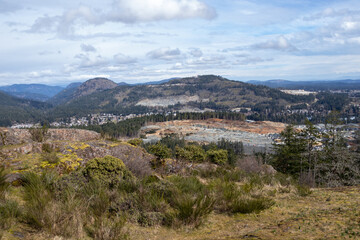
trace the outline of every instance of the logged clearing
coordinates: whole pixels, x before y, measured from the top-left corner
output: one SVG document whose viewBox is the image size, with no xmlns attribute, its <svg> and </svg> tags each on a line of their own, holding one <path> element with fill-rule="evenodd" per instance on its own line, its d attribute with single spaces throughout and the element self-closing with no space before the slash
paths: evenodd
<svg viewBox="0 0 360 240">
<path fill-rule="evenodd" d="M 183 131 L 194 126 L 200 126 L 208 128 L 226 129 L 227 130 L 248 132 L 252 133 L 263 134 L 267 134 L 278 133 L 282 132 L 285 128 L 287 124 L 277 122 L 263 121 L 252 122 L 240 121 L 236 121 L 220 119 L 210 119 L 206 120 L 182 120 L 154 123 L 153 126 L 157 126 L 165 129 L 171 127 L 183 127 Z"/>
<path fill-rule="evenodd" d="M 260 239 L 278 240 L 299 239 L 360 239 L 360 186 L 355 187 L 328 189 L 314 189 L 311 195 L 304 197 L 280 195 L 273 207 L 258 214 L 240 214 L 232 216 L 215 214 L 211 214 L 205 223 L 199 228 L 194 230 L 190 229 L 182 229 L 176 230 L 164 227 L 140 227 L 136 225 L 132 225 L 128 226 L 130 235 L 130 239 L 147 240 L 163 240 L 168 239 L 179 240 L 202 239 L 211 240 Z"/>
<path fill-rule="evenodd" d="M 141 134 L 147 137 L 143 140 L 146 142 L 151 142 L 158 141 L 163 137 L 168 135 L 175 134 L 181 137 L 188 141 L 208 143 L 213 142 L 217 142 L 223 139 L 233 142 L 237 142 L 241 141 L 246 147 L 244 152 L 251 154 L 255 148 L 269 149 L 272 146 L 274 135 L 282 132 L 285 128 L 286 124 L 282 123 L 266 121 L 251 122 L 216 119 L 209 119 L 207 120 L 180 120 L 156 123 L 150 123 L 141 129 Z"/>
</svg>

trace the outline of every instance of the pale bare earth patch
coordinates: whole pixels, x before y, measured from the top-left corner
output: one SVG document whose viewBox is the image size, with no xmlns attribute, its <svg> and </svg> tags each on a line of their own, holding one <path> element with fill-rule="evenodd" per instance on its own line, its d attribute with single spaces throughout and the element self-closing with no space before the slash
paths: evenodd
<svg viewBox="0 0 360 240">
<path fill-rule="evenodd" d="M 255 122 L 235 121 L 219 119 L 209 119 L 207 120 L 191 120 L 173 121 L 149 124 L 149 125 L 142 128 L 142 133 L 146 135 L 147 139 L 146 141 L 154 141 L 159 140 L 164 136 L 171 134 L 176 134 L 189 141 L 204 142 L 204 143 L 215 142 L 225 139 L 231 141 L 241 141 L 246 146 L 271 148 L 273 140 L 272 134 L 278 134 L 285 129 L 286 124 L 266 121 L 260 122 Z"/>
<path fill-rule="evenodd" d="M 177 96 L 165 97 L 160 98 L 150 99 L 144 99 L 138 102 L 136 105 L 152 107 L 166 107 L 170 105 L 174 105 L 180 103 L 180 104 L 184 104 L 190 102 L 195 102 L 200 100 L 200 97 L 196 95 L 192 96 L 181 95 Z"/>
<path fill-rule="evenodd" d="M 316 94 L 316 92 L 307 91 L 303 90 L 279 90 L 281 91 L 288 94 L 295 95 L 305 95 Z"/>
</svg>

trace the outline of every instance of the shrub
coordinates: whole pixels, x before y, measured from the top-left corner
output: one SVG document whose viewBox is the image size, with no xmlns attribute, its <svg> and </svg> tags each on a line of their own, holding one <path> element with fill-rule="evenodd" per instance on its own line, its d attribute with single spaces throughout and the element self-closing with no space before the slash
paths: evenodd
<svg viewBox="0 0 360 240">
<path fill-rule="evenodd" d="M 54 235 L 62 236 L 68 238 L 84 239 L 84 233 L 83 228 L 85 216 L 87 209 L 82 199 L 78 198 L 76 192 L 71 188 L 63 192 L 60 199 L 53 199 L 48 205 L 44 214 L 45 214 L 47 221 L 46 230 L 50 233 Z"/>
<path fill-rule="evenodd" d="M 209 160 L 214 163 L 216 164 L 223 165 L 227 163 L 228 157 L 228 152 L 225 150 L 221 149 L 217 150 L 213 149 L 212 150 L 208 150 L 206 153 Z"/>
<path fill-rule="evenodd" d="M 261 167 L 261 163 L 259 161 L 256 157 L 252 155 L 253 156 L 247 156 L 242 158 L 238 161 L 237 162 L 237 166 L 244 171 L 248 173 L 260 173 L 262 169 Z"/>
<path fill-rule="evenodd" d="M 52 164 L 56 164 L 60 162 L 60 159 L 55 152 L 49 152 L 51 153 L 45 152 L 41 154 L 41 160 L 43 161 L 47 161 L 47 162 Z"/>
<path fill-rule="evenodd" d="M 117 240 L 128 239 L 128 235 L 124 230 L 124 226 L 126 222 L 126 219 L 122 216 L 116 215 L 116 216 L 109 218 L 105 216 L 102 216 L 95 219 L 93 224 L 87 227 L 87 230 L 90 236 L 95 239 L 102 240 Z"/>
<path fill-rule="evenodd" d="M 5 180 L 7 179 L 7 175 L 6 171 L 4 167 L 0 167 L 0 201 L 5 199 L 5 194 L 8 189 L 9 185 L 9 183 Z"/>
<path fill-rule="evenodd" d="M 297 194 L 300 196 L 304 197 L 310 195 L 312 193 L 311 189 L 307 186 L 306 185 L 302 185 L 298 184 L 299 185 L 296 185 Z"/>
<path fill-rule="evenodd" d="M 137 158 L 139 159 L 125 161 L 124 163 L 129 170 L 137 177 L 142 178 L 149 176 L 153 173 L 150 162 L 143 158 Z"/>
<path fill-rule="evenodd" d="M 250 213 L 254 212 L 257 213 L 270 207 L 274 205 L 274 201 L 268 198 L 263 197 L 257 198 L 253 198 L 241 197 L 233 200 L 230 205 L 231 211 L 233 213 Z"/>
<path fill-rule="evenodd" d="M 134 146 L 140 146 L 143 142 L 143 140 L 139 138 L 135 138 L 137 139 L 132 139 L 128 141 L 128 143 Z"/>
<path fill-rule="evenodd" d="M 29 132 L 31 135 L 31 139 L 34 141 L 39 142 L 43 142 L 45 140 L 47 136 L 48 129 L 45 125 L 41 128 L 31 128 L 30 127 Z"/>
<path fill-rule="evenodd" d="M 173 206 L 176 211 L 175 217 L 185 225 L 192 225 L 197 228 L 203 221 L 206 216 L 212 212 L 213 206 L 215 202 L 210 196 L 202 194 L 198 195 L 194 197 L 190 195 L 186 194 L 182 194 L 177 196 L 174 200 Z"/>
<path fill-rule="evenodd" d="M 169 148 L 164 145 L 160 143 L 158 143 L 154 145 L 151 145 L 148 147 L 148 151 L 156 156 L 156 157 L 157 158 L 152 161 L 151 162 L 152 166 L 155 168 L 165 165 L 165 160 L 166 158 L 170 158 L 172 156 L 171 151 Z"/>
<path fill-rule="evenodd" d="M 205 152 L 201 146 L 195 145 L 191 144 L 193 145 L 188 145 L 183 148 L 177 147 L 176 150 L 176 156 L 177 158 L 194 162 L 202 162 L 205 160 L 206 156 Z"/>
<path fill-rule="evenodd" d="M 220 178 L 211 181 L 210 186 L 216 199 L 216 208 L 219 212 L 240 213 L 245 213 L 258 212 L 265 209 L 271 207 L 274 203 L 270 198 L 266 198 L 262 196 L 256 197 L 251 197 L 250 193 L 253 189 L 253 187 L 250 183 L 243 185 L 239 188 L 234 182 L 226 181 Z"/>
<path fill-rule="evenodd" d="M 171 156 L 171 150 L 163 144 L 158 143 L 154 145 L 151 145 L 149 148 L 149 152 L 153 154 L 159 159 L 163 159 L 170 158 Z"/>
<path fill-rule="evenodd" d="M 27 172 L 22 177 L 22 182 L 24 189 L 25 211 L 25 217 L 28 223 L 32 225 L 37 228 L 51 228 L 50 218 L 46 211 L 49 211 L 49 205 L 53 197 L 52 189 L 53 185 L 56 180 L 56 175 L 52 172 L 45 172 L 41 175 L 37 175 L 36 173 L 32 172 Z"/>
<path fill-rule="evenodd" d="M 49 153 L 51 153 L 53 150 L 50 144 L 46 143 L 42 144 L 42 152 Z"/>
<path fill-rule="evenodd" d="M 130 180 L 134 178 L 132 174 L 126 167 L 124 163 L 119 159 L 111 156 L 107 156 L 103 158 L 95 158 L 87 162 L 83 171 L 84 176 L 90 180 L 99 180 L 100 182 L 112 187 L 118 184 L 123 180 Z"/>
<path fill-rule="evenodd" d="M 187 151 L 183 148 L 179 148 L 181 147 L 176 146 L 175 151 L 175 155 L 176 159 L 183 160 L 189 160 L 191 158 L 190 154 L 191 153 Z"/>
<path fill-rule="evenodd" d="M 174 191 L 178 190 L 180 194 L 181 193 L 198 194 L 206 192 L 206 186 L 199 181 L 198 178 L 197 178 L 193 176 L 187 177 L 183 177 L 175 175 L 168 178 L 169 181 L 174 184 L 175 188 L 174 187 Z"/>
<path fill-rule="evenodd" d="M 109 240 L 126 239 L 127 235 L 123 230 L 126 220 L 123 216 L 115 212 L 115 213 L 110 212 L 110 207 L 112 200 L 112 194 L 109 190 L 104 182 L 99 180 L 95 178 L 83 187 L 81 192 L 83 197 L 84 201 L 88 203 L 87 217 L 88 221 L 86 224 L 86 228 L 91 237 L 95 239 Z"/>
<path fill-rule="evenodd" d="M 19 218 L 21 215 L 21 211 L 17 202 L 12 200 L 8 200 L 0 202 L 0 229 L 7 229 L 12 227 L 18 217 Z"/>
</svg>

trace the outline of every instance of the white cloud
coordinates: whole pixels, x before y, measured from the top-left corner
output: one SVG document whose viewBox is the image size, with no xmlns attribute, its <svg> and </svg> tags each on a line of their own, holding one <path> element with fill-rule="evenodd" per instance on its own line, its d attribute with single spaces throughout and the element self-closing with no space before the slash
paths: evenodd
<svg viewBox="0 0 360 240">
<path fill-rule="evenodd" d="M 276 39 L 272 40 L 271 40 L 253 45 L 252 46 L 253 49 L 269 49 L 274 50 L 285 51 L 289 52 L 298 51 L 298 49 L 290 43 L 288 39 L 283 36 L 281 36 Z"/>
<path fill-rule="evenodd" d="M 114 7 L 113 11 L 109 15 L 109 19 L 113 21 L 123 22 L 127 23 L 156 21 L 180 19 L 197 18 L 212 19 L 216 17 L 216 13 L 215 10 L 206 4 L 197 0 L 126 0 L 117 0 L 113 3 Z"/>
<path fill-rule="evenodd" d="M 189 53 L 194 57 L 200 57 L 204 54 L 203 53 L 199 48 L 194 48 L 190 49 Z"/>
<path fill-rule="evenodd" d="M 13 2 L 15 1 L 4 0 L 0 0 L 0 13 L 7 13 L 15 11 L 20 9 L 21 7 L 17 5 L 17 4 Z"/>
<path fill-rule="evenodd" d="M 137 59 L 129 56 L 127 56 L 123 54 L 119 53 L 119 54 L 114 55 L 114 59 L 117 65 L 118 64 L 132 64 L 137 62 Z"/>
<path fill-rule="evenodd" d="M 274 59 L 270 58 L 264 59 L 265 58 L 250 56 L 241 54 L 236 56 L 239 58 L 241 58 L 234 61 L 233 65 L 247 65 L 260 63 L 265 62 L 271 61 Z"/>
<path fill-rule="evenodd" d="M 43 70 L 41 71 L 34 71 L 29 73 L 28 76 L 32 78 L 38 78 L 47 77 L 51 77 L 55 75 L 56 73 L 51 70 Z"/>
<path fill-rule="evenodd" d="M 106 65 L 108 61 L 101 56 L 100 55 L 93 57 L 83 54 L 79 54 L 75 56 L 75 58 L 80 60 L 80 63 L 78 64 L 78 68 L 99 68 Z"/>
<path fill-rule="evenodd" d="M 96 52 L 96 48 L 93 46 L 89 44 L 81 44 L 81 50 L 84 52 Z"/>
<path fill-rule="evenodd" d="M 306 21 L 312 21 L 327 18 L 348 17 L 346 16 L 359 15 L 360 13 L 360 11 L 358 10 L 351 10 L 347 8 L 343 9 L 342 9 L 327 8 L 322 11 L 311 15 L 303 18 Z"/>
<path fill-rule="evenodd" d="M 174 49 L 168 48 L 158 48 L 160 49 L 156 49 L 147 53 L 147 56 L 153 59 L 159 59 L 168 61 L 180 58 L 181 52 L 178 48 Z"/>
<path fill-rule="evenodd" d="M 188 19 L 193 18 L 201 18 L 210 20 L 216 17 L 216 12 L 213 8 L 198 0 L 118 0 L 114 0 L 112 10 L 106 12 L 97 9 L 95 10 L 88 6 L 83 5 L 66 11 L 61 15 L 55 16 L 50 16 L 46 15 L 35 20 L 28 32 L 40 33 L 49 32 L 57 32 L 58 36 L 63 37 L 72 37 L 75 31 L 74 27 L 79 24 L 96 25 L 104 24 L 108 22 L 136 23 L 141 22 L 146 22 L 170 20 Z"/>
</svg>

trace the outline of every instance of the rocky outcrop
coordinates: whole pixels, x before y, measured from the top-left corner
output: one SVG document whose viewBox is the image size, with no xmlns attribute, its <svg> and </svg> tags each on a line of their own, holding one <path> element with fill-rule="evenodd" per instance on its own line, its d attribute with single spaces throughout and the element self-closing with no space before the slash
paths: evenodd
<svg viewBox="0 0 360 240">
<path fill-rule="evenodd" d="M 73 129 L 49 129 L 45 136 L 45 141 L 88 141 L 97 140 L 101 138 L 101 134 L 91 131 L 87 130 Z M 28 129 L 18 129 L 4 128 L 0 128 L 0 146 L 13 145 L 17 145 L 27 143 L 33 143 L 32 136 Z"/>
<path fill-rule="evenodd" d="M 46 140 L 49 141 L 81 141 L 79 142 L 88 141 L 97 140 L 101 138 L 100 134 L 93 131 L 77 129 L 49 129 L 47 133 Z"/>
<path fill-rule="evenodd" d="M 28 129 L 18 129 L 4 128 L 0 128 L 0 146 L 10 145 L 14 145 L 23 144 L 23 143 L 32 141 L 31 139 L 31 135 Z"/>
</svg>

